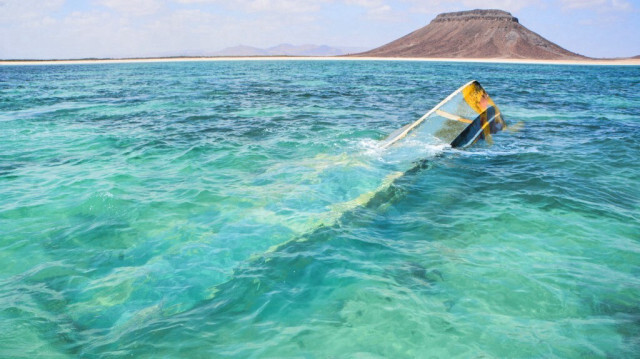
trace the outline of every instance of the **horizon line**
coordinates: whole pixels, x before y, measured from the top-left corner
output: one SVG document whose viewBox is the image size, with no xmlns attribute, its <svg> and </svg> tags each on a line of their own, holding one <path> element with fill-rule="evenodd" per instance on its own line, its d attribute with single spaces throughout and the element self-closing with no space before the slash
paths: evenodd
<svg viewBox="0 0 640 359">
<path fill-rule="evenodd" d="M 57 59 L 0 59 L 0 66 L 43 65 L 67 65 L 123 63 L 146 63 L 169 62 L 248 61 L 353 61 L 396 61 L 419 62 L 444 62 L 479 63 L 526 64 L 571 65 L 607 65 L 640 66 L 640 58 L 629 57 L 621 58 L 589 58 L 578 60 L 527 59 L 495 58 L 438 58 L 416 57 L 392 57 L 352 56 L 355 54 L 346 54 L 348 55 L 318 56 L 288 55 L 235 56 L 180 56 L 156 57 L 99 58 Z"/>
</svg>

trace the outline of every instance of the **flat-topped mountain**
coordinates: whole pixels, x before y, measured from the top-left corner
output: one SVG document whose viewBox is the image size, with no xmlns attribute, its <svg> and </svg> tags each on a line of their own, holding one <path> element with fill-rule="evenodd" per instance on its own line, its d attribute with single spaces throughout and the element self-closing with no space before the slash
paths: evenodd
<svg viewBox="0 0 640 359">
<path fill-rule="evenodd" d="M 401 38 L 375 49 L 354 56 L 393 57 L 466 58 L 542 59 L 554 59 L 563 60 L 586 59 L 586 57 L 567 50 L 551 42 L 520 24 L 517 18 L 512 16 L 509 12 L 498 10 L 473 10 L 440 14 L 427 25 Z"/>
</svg>

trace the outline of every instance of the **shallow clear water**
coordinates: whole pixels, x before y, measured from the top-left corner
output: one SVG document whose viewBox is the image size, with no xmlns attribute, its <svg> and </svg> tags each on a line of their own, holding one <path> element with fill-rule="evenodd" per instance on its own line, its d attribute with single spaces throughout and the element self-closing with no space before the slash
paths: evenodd
<svg viewBox="0 0 640 359">
<path fill-rule="evenodd" d="M 399 62 L 249 61 L 0 67 L 0 357 L 8 357 L 340 357 L 636 357 L 640 355 L 640 136 L 640 67 L 564 66 Z M 417 118 L 470 79 L 479 79 L 511 123 L 525 122 L 521 131 L 496 134 L 493 147 L 482 143 L 460 152 L 415 136 L 383 152 L 376 144 L 391 131 Z"/>
</svg>

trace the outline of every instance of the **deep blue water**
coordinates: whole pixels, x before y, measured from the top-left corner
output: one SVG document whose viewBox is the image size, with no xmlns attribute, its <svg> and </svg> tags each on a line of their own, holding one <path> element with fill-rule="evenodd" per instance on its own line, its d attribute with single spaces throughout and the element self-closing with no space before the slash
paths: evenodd
<svg viewBox="0 0 640 359">
<path fill-rule="evenodd" d="M 640 67 L 527 65 L 383 61 L 224 61 L 0 67 L 0 357 L 302 357 L 405 358 L 496 357 L 639 357 L 640 347 Z M 479 80 L 511 124 L 522 122 L 521 130 L 494 135 L 494 145 L 480 143 L 463 151 L 413 137 L 383 151 L 377 145 L 389 132 L 415 120 L 471 78 Z"/>
</svg>

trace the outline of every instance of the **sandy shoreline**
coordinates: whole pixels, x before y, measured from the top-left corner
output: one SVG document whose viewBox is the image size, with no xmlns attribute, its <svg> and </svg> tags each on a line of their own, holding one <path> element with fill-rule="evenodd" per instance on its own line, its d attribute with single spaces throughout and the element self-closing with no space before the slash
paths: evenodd
<svg viewBox="0 0 640 359">
<path fill-rule="evenodd" d="M 276 56 L 267 56 L 265 57 L 180 57 L 158 58 L 122 59 L 98 59 L 76 60 L 18 60 L 14 61 L 0 60 L 0 66 L 49 65 L 99 64 L 124 63 L 143 63 L 166 62 L 198 62 L 221 61 L 402 61 L 425 62 L 460 62 L 483 63 L 524 64 L 574 65 L 613 65 L 640 66 L 640 59 L 568 60 L 544 60 L 522 59 L 503 59 L 471 58 L 467 59 L 453 58 L 415 58 L 361 57 L 298 57 Z"/>
</svg>

